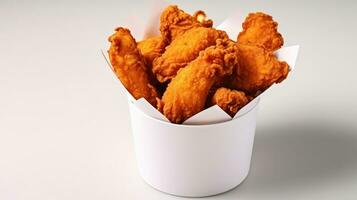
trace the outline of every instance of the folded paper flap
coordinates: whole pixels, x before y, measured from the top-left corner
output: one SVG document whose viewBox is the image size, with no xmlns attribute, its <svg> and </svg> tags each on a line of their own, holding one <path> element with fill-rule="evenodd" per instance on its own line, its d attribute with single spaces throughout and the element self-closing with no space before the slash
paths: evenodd
<svg viewBox="0 0 357 200">
<path fill-rule="evenodd" d="M 222 122 L 227 121 L 232 119 L 230 116 L 217 105 L 215 105 L 208 108 L 203 111 L 198 113 L 186 120 L 183 124 L 188 125 L 195 125 L 210 124 Z"/>
<path fill-rule="evenodd" d="M 287 62 L 291 71 L 295 69 L 295 66 L 299 50 L 299 45 L 293 45 L 295 46 L 284 47 L 274 52 L 275 56 L 279 59 L 278 60 Z"/>
<path fill-rule="evenodd" d="M 236 11 L 236 12 L 225 20 L 219 25 L 216 28 L 220 30 L 224 30 L 226 32 L 230 39 L 236 41 L 238 35 L 242 28 L 241 23 L 242 25 L 243 21 L 245 18 L 243 14 L 245 12 Z"/>
<path fill-rule="evenodd" d="M 142 98 L 139 99 L 133 102 L 135 106 L 149 116 L 163 121 L 169 122 L 169 121 L 165 116 L 149 103 L 146 99 Z M 130 98 L 130 96 L 127 97 Z M 130 103 L 130 100 L 129 101 Z"/>
<path fill-rule="evenodd" d="M 260 95 L 259 95 L 238 111 L 233 118 L 237 118 L 241 116 L 242 116 L 247 113 L 251 110 L 258 104 L 260 99 Z"/>
<path fill-rule="evenodd" d="M 272 84 L 271 86 L 259 94 L 252 100 L 249 103 L 239 110 L 233 118 L 237 118 L 245 114 L 255 107 L 259 102 L 262 97 L 268 93 L 268 91 L 272 90 L 276 85 L 277 84 Z"/>
<path fill-rule="evenodd" d="M 109 60 L 107 51 L 102 49 L 104 49 L 105 48 L 101 49 L 101 52 L 107 64 L 114 73 L 114 69 Z"/>
</svg>

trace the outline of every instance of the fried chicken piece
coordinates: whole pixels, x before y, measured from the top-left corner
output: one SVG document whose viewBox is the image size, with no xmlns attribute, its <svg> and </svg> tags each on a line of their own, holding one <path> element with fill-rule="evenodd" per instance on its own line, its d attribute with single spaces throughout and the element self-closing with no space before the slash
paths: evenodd
<svg viewBox="0 0 357 200">
<path fill-rule="evenodd" d="M 252 95 L 255 95 L 258 91 L 262 91 L 266 89 L 274 83 L 278 83 L 284 80 L 287 76 L 289 71 L 289 67 L 287 63 L 279 61 L 272 52 L 261 47 L 253 45 L 249 45 L 237 44 L 238 49 L 237 53 L 239 60 L 238 66 L 233 74 L 233 80 L 232 82 L 233 88 L 247 92 Z"/>
<path fill-rule="evenodd" d="M 160 31 L 163 38 L 169 43 L 175 39 L 178 36 L 182 34 L 188 30 L 191 29 L 195 27 L 212 27 L 213 23 L 212 20 L 205 20 L 206 16 L 204 12 L 202 11 L 198 11 L 192 16 L 186 13 L 175 5 L 171 5 L 166 8 L 163 12 L 160 17 Z"/>
<path fill-rule="evenodd" d="M 141 53 L 145 61 L 146 65 L 148 68 L 148 72 L 150 80 L 152 84 L 157 90 L 161 96 L 166 88 L 167 84 L 160 83 L 156 78 L 152 70 L 152 64 L 154 59 L 158 57 L 165 51 L 166 43 L 162 38 L 161 36 L 157 36 L 155 37 L 151 37 L 146 39 L 139 42 L 138 42 L 137 46 Z"/>
<path fill-rule="evenodd" d="M 238 35 L 237 42 L 240 44 L 252 44 L 262 46 L 266 49 L 270 51 L 274 51 L 278 49 L 283 46 L 284 42 L 282 35 L 277 31 L 278 24 L 279 23 L 275 22 L 271 16 L 258 11 L 257 13 L 253 13 L 249 14 L 242 26 L 243 26 L 243 31 Z"/>
<path fill-rule="evenodd" d="M 220 77 L 231 74 L 235 65 L 237 64 L 237 59 L 236 48 L 233 42 L 219 39 L 216 46 L 209 47 L 200 53 L 198 57 L 184 68 L 180 69 L 177 75 L 169 84 L 163 96 L 162 100 L 158 100 L 158 108 L 172 123 L 181 123 L 190 117 L 204 109 L 205 104 L 209 90 Z"/>
<path fill-rule="evenodd" d="M 193 16 L 194 19 L 203 25 L 203 27 L 212 27 L 213 23 L 213 21 L 211 20 L 206 20 L 206 15 L 204 11 L 200 10 L 199 10 L 195 12 Z"/>
<path fill-rule="evenodd" d="M 226 88 L 222 87 L 218 89 L 217 89 L 213 96 L 210 100 L 210 105 L 217 105 L 220 107 L 227 113 L 232 117 L 253 98 L 250 97 L 245 95 L 245 93 L 241 91 L 233 90 Z"/>
<path fill-rule="evenodd" d="M 161 55 L 165 50 L 166 44 L 162 38 L 161 36 L 158 36 L 154 37 L 148 38 L 142 41 L 138 42 L 137 46 L 145 60 L 146 64 L 149 65 L 150 68 L 152 65 L 153 60 Z"/>
<path fill-rule="evenodd" d="M 109 42 L 111 42 L 109 53 L 110 61 L 113 67 L 113 70 L 122 83 L 128 91 L 132 94 L 135 99 L 144 98 L 154 106 L 156 105 L 156 99 L 158 96 L 156 89 L 150 84 L 149 78 L 146 67 L 144 63 L 144 60 L 139 51 L 135 40 L 132 36 L 129 30 L 121 27 L 119 27 L 114 34 L 109 37 Z"/>
<path fill-rule="evenodd" d="M 218 38 L 228 38 L 227 34 L 223 31 L 217 30 L 212 28 L 198 27 L 189 30 L 183 34 L 179 36 L 168 46 L 166 48 L 165 52 L 159 57 L 154 60 L 152 69 L 157 78 L 160 82 L 164 82 L 171 79 L 176 76 L 177 71 L 181 68 L 185 66 L 191 61 L 195 59 L 198 56 L 199 52 L 207 48 L 207 47 L 215 45 Z"/>
</svg>

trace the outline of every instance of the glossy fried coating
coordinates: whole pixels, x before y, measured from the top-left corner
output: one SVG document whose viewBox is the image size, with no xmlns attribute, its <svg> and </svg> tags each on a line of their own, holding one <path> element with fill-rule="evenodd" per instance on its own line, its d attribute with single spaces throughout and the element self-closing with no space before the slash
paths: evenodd
<svg viewBox="0 0 357 200">
<path fill-rule="evenodd" d="M 237 59 L 236 48 L 234 44 L 228 40 L 224 41 L 219 39 L 216 46 L 209 47 L 200 53 L 198 57 L 184 68 L 180 69 L 177 75 L 169 84 L 163 96 L 162 100 L 158 100 L 158 108 L 172 123 L 181 123 L 190 117 L 204 109 L 205 104 L 209 90 L 220 77 L 231 74 L 235 65 L 237 64 Z"/>
<path fill-rule="evenodd" d="M 233 90 L 226 88 L 222 87 L 218 89 L 217 89 L 214 94 L 210 100 L 210 105 L 217 105 L 220 107 L 227 113 L 232 117 L 243 107 L 251 100 L 251 97 L 245 95 L 245 93 L 241 91 Z"/>
<path fill-rule="evenodd" d="M 266 49 L 270 51 L 274 51 L 278 49 L 283 46 L 284 42 L 282 35 L 278 32 L 277 27 L 278 29 L 278 23 L 274 21 L 270 15 L 265 14 L 261 12 L 256 12 L 258 13 L 253 13 L 249 14 L 242 26 L 243 26 L 243 31 L 238 35 L 237 42 L 240 44 L 252 44 L 262 46 Z"/>
<path fill-rule="evenodd" d="M 228 38 L 227 34 L 223 31 L 217 30 L 212 28 L 198 27 L 189 30 L 183 34 L 179 36 L 168 46 L 166 48 L 165 52 L 159 57 L 154 60 L 152 69 L 157 78 L 160 82 L 164 82 L 173 78 L 176 74 L 179 69 L 187 65 L 191 61 L 195 59 L 198 56 L 199 52 L 205 49 L 210 46 L 215 45 L 218 38 Z"/>
<path fill-rule="evenodd" d="M 158 95 L 155 88 L 150 84 L 149 78 L 146 67 L 144 63 L 144 60 L 139 51 L 135 40 L 132 36 L 129 30 L 121 27 L 119 27 L 114 34 L 109 37 L 109 42 L 111 42 L 109 53 L 110 61 L 113 67 L 113 70 L 128 91 L 132 94 L 135 99 L 144 98 L 154 106 L 156 105 L 156 99 Z"/>
<path fill-rule="evenodd" d="M 169 43 L 173 40 L 178 36 L 182 34 L 188 30 L 195 27 L 212 27 L 213 23 L 212 20 L 205 20 L 206 16 L 204 12 L 202 11 L 198 11 L 192 16 L 186 13 L 175 5 L 171 5 L 166 8 L 163 12 L 160 17 L 160 31 L 163 38 Z"/>
<path fill-rule="evenodd" d="M 260 47 L 253 45 L 249 45 L 237 44 L 238 49 L 237 54 L 239 59 L 239 63 L 237 68 L 236 68 L 232 83 L 233 88 L 247 92 L 252 95 L 254 95 L 259 91 L 263 91 L 274 83 L 278 83 L 284 80 L 287 76 L 289 71 L 289 67 L 287 63 L 279 61 L 272 52 Z"/>
<path fill-rule="evenodd" d="M 163 40 L 161 36 L 157 36 L 155 37 L 151 37 L 139 42 L 138 42 L 137 46 L 145 60 L 146 64 L 149 65 L 150 68 L 152 65 L 153 60 L 161 55 L 165 50 L 166 44 Z"/>
<path fill-rule="evenodd" d="M 141 41 L 137 43 L 137 46 L 145 61 L 148 70 L 147 71 L 151 83 L 157 90 L 160 95 L 162 95 L 166 87 L 166 84 L 160 83 L 156 78 L 156 77 L 152 71 L 152 64 L 154 59 L 158 57 L 165 51 L 166 43 L 162 38 L 161 36 L 157 36 L 155 37 L 151 37 Z"/>
</svg>

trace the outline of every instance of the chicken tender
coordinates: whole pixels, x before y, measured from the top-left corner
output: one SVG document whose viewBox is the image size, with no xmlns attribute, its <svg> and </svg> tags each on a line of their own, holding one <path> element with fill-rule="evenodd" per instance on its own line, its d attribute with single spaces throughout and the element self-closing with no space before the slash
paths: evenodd
<svg viewBox="0 0 357 200">
<path fill-rule="evenodd" d="M 241 91 L 233 90 L 226 88 L 222 87 L 216 90 L 216 91 L 210 100 L 210 105 L 217 105 L 220 107 L 228 114 L 232 117 L 253 98 L 250 97 L 245 95 L 245 93 Z"/>
<path fill-rule="evenodd" d="M 179 71 L 177 75 L 169 84 L 163 96 L 162 100 L 158 100 L 158 108 L 172 123 L 181 123 L 190 117 L 204 109 L 205 104 L 209 90 L 220 77 L 231 74 L 235 65 L 237 64 L 237 59 L 236 48 L 233 42 L 226 40 L 224 41 L 219 39 L 216 46 L 209 47 L 200 53 L 197 58 Z"/>
<path fill-rule="evenodd" d="M 166 51 L 159 57 L 154 60 L 153 65 L 153 71 L 157 78 L 160 82 L 164 82 L 171 79 L 176 76 L 177 71 L 181 68 L 185 66 L 191 61 L 195 59 L 198 56 L 199 52 L 207 48 L 207 47 L 215 45 L 218 38 L 222 38 L 224 39 L 228 38 L 227 34 L 223 31 L 217 30 L 212 28 L 198 27 L 189 30 L 185 33 L 177 37 L 170 45 L 166 47 Z"/>
<path fill-rule="evenodd" d="M 240 44 L 251 44 L 261 46 L 270 51 L 274 51 L 278 49 L 283 46 L 284 42 L 282 35 L 277 31 L 278 23 L 272 20 L 274 19 L 269 15 L 259 12 L 255 13 L 250 13 L 243 24 L 243 31 L 238 35 L 237 42 Z"/>
<path fill-rule="evenodd" d="M 233 80 L 232 82 L 233 88 L 247 92 L 252 95 L 254 95 L 259 91 L 263 91 L 274 83 L 278 83 L 284 80 L 287 76 L 289 71 L 289 67 L 287 63 L 279 61 L 272 52 L 267 50 L 261 47 L 250 45 L 237 44 L 238 49 L 237 53 L 239 60 L 238 66 L 233 74 Z"/>
<path fill-rule="evenodd" d="M 141 53 L 145 61 L 145 63 L 148 69 L 147 71 L 150 79 L 151 84 L 155 87 L 160 95 L 162 95 L 167 85 L 158 81 L 152 70 L 152 64 L 154 59 L 158 57 L 165 51 L 166 43 L 162 38 L 161 36 L 157 36 L 155 37 L 151 37 L 139 42 L 137 46 Z"/>
<path fill-rule="evenodd" d="M 132 95 L 135 99 L 144 98 L 154 106 L 156 105 L 156 99 L 158 96 L 156 89 L 150 84 L 150 80 L 148 74 L 147 69 L 144 63 L 144 60 L 139 51 L 135 40 L 132 36 L 129 30 L 121 27 L 119 27 L 114 34 L 109 37 L 109 42 L 111 42 L 109 53 L 110 61 L 113 67 L 113 70 L 125 87 Z"/>
<path fill-rule="evenodd" d="M 178 36 L 182 34 L 188 30 L 193 28 L 196 27 L 212 27 L 213 23 L 212 20 L 205 20 L 206 16 L 204 12 L 202 11 L 198 11 L 192 16 L 186 13 L 175 5 L 171 5 L 166 8 L 163 12 L 160 17 L 160 31 L 163 38 L 169 43 L 175 39 Z"/>
<path fill-rule="evenodd" d="M 146 64 L 151 68 L 153 60 L 161 55 L 165 50 L 166 44 L 160 35 L 155 37 L 151 37 L 139 42 L 137 46 L 145 60 Z"/>
</svg>

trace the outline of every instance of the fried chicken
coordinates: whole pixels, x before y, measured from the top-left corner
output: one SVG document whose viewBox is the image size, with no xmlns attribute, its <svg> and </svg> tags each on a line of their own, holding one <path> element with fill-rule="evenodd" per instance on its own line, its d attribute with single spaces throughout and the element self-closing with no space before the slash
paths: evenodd
<svg viewBox="0 0 357 200">
<path fill-rule="evenodd" d="M 235 65 L 237 64 L 237 59 L 236 48 L 233 42 L 229 40 L 224 40 L 218 39 L 217 45 L 209 47 L 200 53 L 198 57 L 187 65 L 185 68 L 180 69 L 177 75 L 169 84 L 161 100 L 158 100 L 158 108 L 172 123 L 181 123 L 190 117 L 204 109 L 205 104 L 209 90 L 220 77 L 231 74 Z"/>
<path fill-rule="evenodd" d="M 171 5 L 166 8 L 163 12 L 160 17 L 160 31 L 163 38 L 169 43 L 175 39 L 178 36 L 182 34 L 188 30 L 193 28 L 196 27 L 212 27 L 213 23 L 212 20 L 205 20 L 206 16 L 204 12 L 202 11 L 198 11 L 192 16 L 186 13 L 175 5 Z"/>
<path fill-rule="evenodd" d="M 259 91 L 263 91 L 274 83 L 278 83 L 284 80 L 287 76 L 289 71 L 289 67 L 287 63 L 279 61 L 272 52 L 261 47 L 253 45 L 249 45 L 237 44 L 238 49 L 237 53 L 239 62 L 233 75 L 233 80 L 232 82 L 233 88 L 244 91 L 251 95 L 255 95 Z"/>
<path fill-rule="evenodd" d="M 238 35 L 237 42 L 240 44 L 252 44 L 262 46 L 266 49 L 270 51 L 274 51 L 278 49 L 283 46 L 284 42 L 282 35 L 277 31 L 278 24 L 279 23 L 275 22 L 271 16 L 258 11 L 257 13 L 253 13 L 249 14 L 242 26 L 243 26 L 243 31 Z"/>
<path fill-rule="evenodd" d="M 152 70 L 152 64 L 154 59 L 158 57 L 165 51 L 166 43 L 162 38 L 161 36 L 157 36 L 155 37 L 151 37 L 146 39 L 139 42 L 138 42 L 137 46 L 141 53 L 145 61 L 145 63 L 148 69 L 147 72 L 149 76 L 151 84 L 155 87 L 161 96 L 166 88 L 167 84 L 162 83 L 157 80 Z"/>
<path fill-rule="evenodd" d="M 109 53 L 110 61 L 113 67 L 113 70 L 124 86 L 132 95 L 135 99 L 144 98 L 154 106 L 156 105 L 156 99 L 158 96 L 156 89 L 151 85 L 146 66 L 145 65 L 144 60 L 139 51 L 135 40 L 132 36 L 129 30 L 121 27 L 119 27 L 114 34 L 109 37 L 109 42 L 111 42 Z"/>
<path fill-rule="evenodd" d="M 209 101 L 210 101 L 210 105 L 217 105 L 220 107 L 228 114 L 232 117 L 253 98 L 250 97 L 245 95 L 245 93 L 241 91 L 233 90 L 226 88 L 222 87 L 218 89 L 217 89 L 212 97 Z"/>
<path fill-rule="evenodd" d="M 146 64 L 151 68 L 153 60 L 158 57 L 164 52 L 166 45 L 166 44 L 162 38 L 161 36 L 158 36 L 154 37 L 148 38 L 142 41 L 138 42 L 137 46 L 145 60 Z"/>
<path fill-rule="evenodd" d="M 196 27 L 189 30 L 183 34 L 179 36 L 168 46 L 166 48 L 165 52 L 159 57 L 154 60 L 152 69 L 157 78 L 160 82 L 164 82 L 173 78 L 176 74 L 179 69 L 187 65 L 191 61 L 195 59 L 198 56 L 199 52 L 205 49 L 210 46 L 215 45 L 218 38 L 228 38 L 227 34 L 223 31 L 218 30 L 211 28 L 200 27 Z"/>
</svg>

